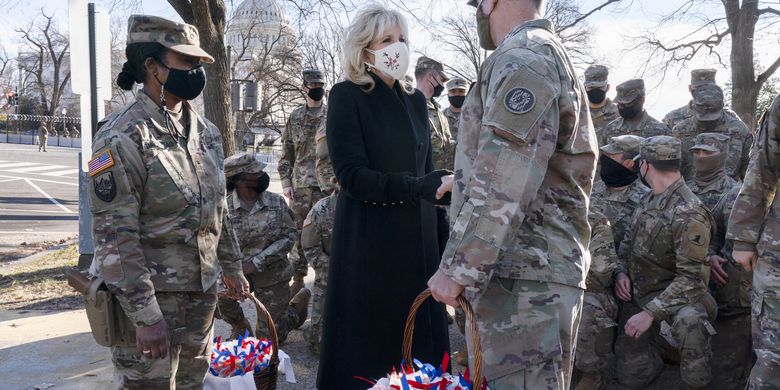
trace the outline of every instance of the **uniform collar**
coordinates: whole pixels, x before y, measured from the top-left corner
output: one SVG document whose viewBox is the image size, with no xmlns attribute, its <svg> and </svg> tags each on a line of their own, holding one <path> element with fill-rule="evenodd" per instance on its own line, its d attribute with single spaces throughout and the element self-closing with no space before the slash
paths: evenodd
<svg viewBox="0 0 780 390">
<path fill-rule="evenodd" d="M 234 190 L 231 195 L 231 208 L 233 212 L 237 211 L 241 209 L 252 214 L 256 212 L 265 208 L 264 193 L 259 195 L 253 206 L 251 210 L 247 210 L 242 207 L 242 203 L 241 199 L 237 196 L 237 191 Z"/>
<path fill-rule="evenodd" d="M 136 99 L 141 105 L 143 109 L 147 114 L 157 128 L 165 132 L 169 132 L 166 123 L 164 112 L 161 106 L 157 105 L 151 97 L 142 89 L 136 92 Z M 195 125 L 201 118 L 197 115 L 188 101 L 182 101 L 182 114 L 186 109 L 189 116 L 190 136 L 192 136 L 192 131 L 195 127 Z"/>
<path fill-rule="evenodd" d="M 674 193 L 678 191 L 685 183 L 684 179 L 681 177 L 668 187 L 663 193 L 659 194 L 652 194 L 651 199 L 648 204 L 648 209 L 664 209 L 668 203 Z"/>
<path fill-rule="evenodd" d="M 540 28 L 546 30 L 551 33 L 555 35 L 555 30 L 553 24 L 549 20 L 545 19 L 534 19 L 522 23 L 517 26 L 511 31 L 507 35 L 502 43 L 511 37 L 517 34 L 521 31 L 527 29 L 536 28 Z"/>
</svg>

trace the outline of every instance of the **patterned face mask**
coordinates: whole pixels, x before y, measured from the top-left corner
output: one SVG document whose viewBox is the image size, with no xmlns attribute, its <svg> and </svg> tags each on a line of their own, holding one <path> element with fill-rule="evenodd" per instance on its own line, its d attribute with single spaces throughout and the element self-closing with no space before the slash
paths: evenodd
<svg viewBox="0 0 780 390">
<path fill-rule="evenodd" d="M 365 63 L 370 67 L 379 71 L 396 80 L 402 80 L 408 71 L 409 63 L 409 49 L 405 42 L 398 41 L 385 47 L 375 51 L 368 49 L 365 50 L 375 55 L 375 64 Z"/>
</svg>

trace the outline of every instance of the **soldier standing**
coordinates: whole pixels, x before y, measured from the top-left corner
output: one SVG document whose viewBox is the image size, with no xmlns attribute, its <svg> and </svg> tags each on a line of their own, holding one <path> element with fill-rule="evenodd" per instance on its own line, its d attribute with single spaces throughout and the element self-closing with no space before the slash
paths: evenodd
<svg viewBox="0 0 780 390">
<path fill-rule="evenodd" d="M 491 389 L 569 389 L 575 344 L 583 299 L 591 233 L 587 218 L 587 206 L 596 164 L 597 141 L 588 110 L 585 90 L 549 20 L 540 19 L 541 2 L 533 0 L 469 0 L 469 4 L 475 6 L 481 47 L 494 51 L 481 67 L 479 77 L 464 105 L 460 123 L 455 178 L 447 180 L 438 193 L 454 188 L 451 207 L 454 227 L 438 271 L 429 282 L 434 298 L 457 307 L 456 297 L 464 290 L 477 316 L 477 324 L 467 324 L 478 329 L 483 352 L 483 371 Z"/>
<path fill-rule="evenodd" d="M 694 102 L 692 99 L 688 104 L 671 111 L 664 116 L 665 117 L 661 121 L 671 129 L 680 123 L 694 116 Z M 695 69 L 691 71 L 691 80 L 688 89 L 692 96 L 697 87 L 709 84 L 716 84 L 716 69 Z M 724 108 L 724 112 L 732 118 L 737 118 L 737 115 L 732 111 Z"/>
<path fill-rule="evenodd" d="M 617 104 L 620 117 L 607 124 L 599 138 L 600 145 L 605 145 L 612 137 L 629 134 L 640 136 L 645 138 L 660 135 L 671 135 L 671 131 L 667 126 L 650 116 L 644 108 L 645 98 L 645 88 L 643 79 L 633 79 L 622 83 L 617 86 L 617 94 L 615 100 Z"/>
<path fill-rule="evenodd" d="M 692 150 L 694 154 L 694 179 L 689 180 L 689 187 L 712 213 L 716 226 L 716 235 L 711 239 L 708 259 L 711 269 L 710 291 L 718 305 L 718 315 L 713 324 L 717 333 L 712 338 L 713 361 L 713 383 L 720 389 L 744 389 L 752 365 L 755 360 L 752 351 L 750 329 L 750 294 L 752 273 L 742 270 L 731 257 L 732 243 L 725 239 L 728 218 L 740 188 L 739 183 L 725 174 L 725 165 L 729 141 L 729 137 L 719 133 L 701 133 L 695 137 Z"/>
<path fill-rule="evenodd" d="M 454 164 L 451 151 L 454 147 L 454 142 L 452 139 L 447 119 L 441 111 L 440 106 L 434 99 L 440 96 L 444 89 L 444 84 L 449 79 L 443 70 L 443 65 L 439 62 L 427 57 L 423 56 L 418 59 L 415 69 L 416 88 L 422 92 L 427 101 L 427 105 L 433 154 L 433 161 L 434 169 L 452 169 Z"/>
<path fill-rule="evenodd" d="M 733 257 L 746 271 L 753 271 L 752 316 L 753 345 L 757 358 L 750 375 L 748 389 L 780 389 L 780 342 L 777 337 L 780 327 L 780 269 L 778 242 L 780 225 L 776 213 L 780 198 L 776 197 L 780 173 L 780 95 L 773 101 L 770 109 L 762 116 L 756 141 L 753 146 L 750 165 L 740 192 L 730 216 L 726 239 L 733 240 Z"/>
<path fill-rule="evenodd" d="M 228 209 L 243 254 L 242 268 L 256 297 L 265 305 L 275 324 L 279 343 L 283 343 L 290 331 L 300 327 L 306 320 L 310 291 L 303 287 L 291 300 L 289 284 L 293 271 L 287 255 L 292 248 L 297 236 L 295 224 L 290 210 L 281 196 L 266 190 L 270 183 L 270 177 L 264 170 L 265 166 L 254 153 L 243 152 L 229 157 L 225 161 L 225 169 Z M 220 317 L 231 325 L 234 338 L 251 328 L 237 300 L 226 297 L 219 297 L 218 306 Z M 257 334 L 266 338 L 270 337 L 268 325 L 264 316 L 258 315 L 256 328 Z"/>
<path fill-rule="evenodd" d="M 309 345 L 309 349 L 315 354 L 319 355 L 322 321 L 324 309 L 331 250 L 331 239 L 339 187 L 334 178 L 333 186 L 335 191 L 329 196 L 318 201 L 307 216 L 302 232 L 301 245 L 315 272 L 315 279 L 312 290 L 312 308 L 310 325 L 304 332 L 304 337 Z"/>
<path fill-rule="evenodd" d="M 315 167 L 318 185 L 323 194 L 329 195 L 332 194 L 335 189 L 336 178 L 330 158 L 327 142 L 326 126 L 322 126 L 318 129 L 315 140 L 316 144 L 316 149 L 315 153 L 316 157 Z"/>
<path fill-rule="evenodd" d="M 323 102 L 325 94 L 325 79 L 323 73 L 316 69 L 303 70 L 303 78 L 306 103 L 292 112 L 281 138 L 283 151 L 278 164 L 278 168 L 284 195 L 290 201 L 297 228 L 301 229 L 306 216 L 313 205 L 324 196 L 319 186 L 316 170 L 316 134 L 325 126 L 325 122 L 327 109 Z M 293 258 L 294 273 L 291 294 L 296 294 L 304 285 L 303 279 L 308 271 L 308 265 L 304 254 L 300 247 L 300 238 L 295 243 L 295 254 Z"/>
<path fill-rule="evenodd" d="M 665 321 L 671 325 L 673 339 L 679 345 L 681 377 L 690 389 L 706 389 L 711 380 L 710 357 L 710 338 L 714 332 L 709 320 L 714 320 L 716 313 L 715 302 L 708 292 L 709 266 L 706 259 L 710 241 L 714 228 L 711 214 L 685 184 L 679 172 L 681 153 L 681 141 L 669 136 L 655 136 L 647 139 L 641 146 L 639 176 L 651 186 L 652 192 L 645 203 L 634 215 L 634 225 L 625 244 L 629 249 L 628 274 L 618 273 L 618 280 L 630 279 L 632 288 L 627 295 L 619 289 L 618 297 L 627 302 L 622 306 L 629 318 L 625 325 L 625 334 L 618 336 L 618 343 L 627 354 L 617 361 L 618 381 L 631 388 L 647 388 L 658 376 L 663 366 L 660 356 L 653 343 L 660 332 L 660 322 Z"/>
<path fill-rule="evenodd" d="M 585 71 L 585 86 L 589 102 L 589 107 L 595 130 L 600 139 L 604 127 L 619 116 L 617 105 L 609 99 L 606 95 L 610 88 L 608 81 L 608 67 L 601 65 L 591 65 Z"/>
<path fill-rule="evenodd" d="M 41 122 L 38 129 L 39 152 L 44 151 L 42 152 L 47 152 L 46 148 L 47 146 L 49 132 L 44 122 Z"/>
<path fill-rule="evenodd" d="M 586 291 L 584 297 L 581 322 L 579 327 L 576 350 L 575 366 L 584 373 L 575 390 L 595 390 L 604 389 L 606 385 L 601 373 L 607 366 L 607 355 L 611 350 L 613 335 L 612 328 L 617 326 L 618 305 L 612 290 L 613 274 L 617 268 L 618 261 L 610 221 L 603 215 L 591 207 L 588 218 L 592 231 L 590 246 L 591 262 L 586 281 Z"/>
<path fill-rule="evenodd" d="M 694 115 L 680 123 L 673 130 L 673 134 L 682 141 L 683 148 L 690 148 L 696 135 L 703 132 L 714 132 L 724 134 L 730 138 L 726 160 L 726 173 L 734 179 L 742 181 L 749 162 L 749 154 L 753 139 L 753 135 L 746 125 L 738 118 L 727 114 L 724 110 L 724 96 L 721 88 L 713 84 L 705 84 L 695 89 L 693 93 L 693 109 Z M 692 156 L 687 153 L 682 163 L 681 172 L 686 179 L 690 179 L 693 175 L 693 167 L 691 161 Z"/>
<path fill-rule="evenodd" d="M 468 83 L 466 80 L 459 77 L 452 77 L 446 84 L 448 95 L 449 106 L 442 112 L 447 119 L 448 124 L 453 143 L 457 144 L 458 122 L 463 104 L 467 95 L 468 89 Z M 452 148 L 453 162 L 454 160 L 455 146 Z"/>
<path fill-rule="evenodd" d="M 242 298 L 248 291 L 248 283 L 241 272 L 240 253 L 227 216 L 223 164 L 222 138 L 218 129 L 194 110 L 189 102 L 200 94 L 207 80 L 201 63 L 213 63 L 213 58 L 199 47 L 198 31 L 193 26 L 153 16 L 134 15 L 129 18 L 125 63 L 116 83 L 125 90 L 132 90 L 135 82 L 144 84 L 132 102 L 102 121 L 94 138 L 93 157 L 89 162 L 90 194 L 95 250 L 92 273 L 101 276 L 118 301 L 129 322 L 125 326 L 135 330 L 135 345 L 112 347 L 116 388 L 172 389 L 201 389 L 209 361 L 199 358 L 210 349 L 214 313 L 217 301 L 217 281 L 221 267 L 226 285 L 233 296 Z M 171 335 L 182 333 L 183 337 L 174 340 Z"/>
</svg>

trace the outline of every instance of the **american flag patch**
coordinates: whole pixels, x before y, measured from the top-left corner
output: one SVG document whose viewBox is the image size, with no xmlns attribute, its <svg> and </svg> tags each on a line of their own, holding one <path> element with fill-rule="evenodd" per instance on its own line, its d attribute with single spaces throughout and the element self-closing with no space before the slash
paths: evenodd
<svg viewBox="0 0 780 390">
<path fill-rule="evenodd" d="M 115 165 L 115 162 L 111 154 L 110 149 L 106 149 L 106 150 L 99 154 L 93 157 L 88 163 L 88 174 L 90 177 L 94 176 L 103 171 Z"/>
</svg>

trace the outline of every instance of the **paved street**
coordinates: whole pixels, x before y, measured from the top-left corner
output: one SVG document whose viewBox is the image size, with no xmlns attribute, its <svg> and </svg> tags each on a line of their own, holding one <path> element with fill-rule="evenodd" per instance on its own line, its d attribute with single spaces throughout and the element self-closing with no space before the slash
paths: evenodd
<svg viewBox="0 0 780 390">
<path fill-rule="evenodd" d="M 78 149 L 69 148 L 49 147 L 46 153 L 38 152 L 38 146 L 10 144 L 2 143 L 0 147 L 0 253 L 13 250 L 23 243 L 36 243 L 46 241 L 54 241 L 75 236 L 78 232 Z"/>
</svg>

